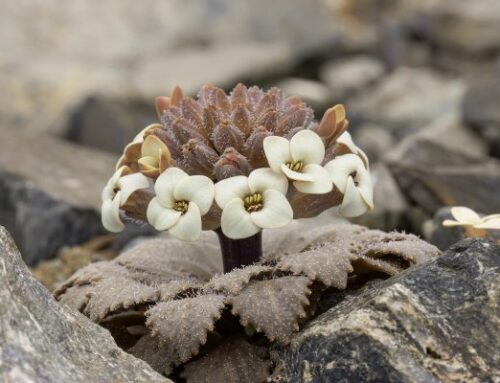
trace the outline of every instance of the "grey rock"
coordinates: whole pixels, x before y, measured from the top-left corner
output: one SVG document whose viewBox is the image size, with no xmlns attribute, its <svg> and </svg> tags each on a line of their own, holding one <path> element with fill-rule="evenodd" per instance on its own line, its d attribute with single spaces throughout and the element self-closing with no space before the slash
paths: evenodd
<svg viewBox="0 0 500 383">
<path fill-rule="evenodd" d="M 27 263 L 31 265 L 40 260 L 52 257 L 61 246 L 81 243 L 96 235 L 104 233 L 100 220 L 100 195 L 103 185 L 113 172 L 115 157 L 100 152 L 83 148 L 52 137 L 39 135 L 28 135 L 3 126 L 0 130 L 0 140 L 2 147 L 0 154 L 0 224 L 5 226 L 10 230 L 21 249 Z"/>
<path fill-rule="evenodd" d="M 497 351 L 500 340 L 500 329 L 498 321 L 500 285 L 499 271 L 500 261 L 500 247 L 489 241 L 466 240 L 457 244 L 431 263 L 411 268 L 397 276 L 356 293 L 348 295 L 338 304 L 312 321 L 302 330 L 287 349 L 274 349 L 273 358 L 280 368 L 278 373 L 284 382 L 304 383 L 329 382 L 426 382 L 496 382 L 500 376 L 500 356 Z"/>
<path fill-rule="evenodd" d="M 487 156 L 487 149 L 484 143 L 465 127 L 459 124 L 454 117 L 439 119 L 415 135 L 408 137 L 384 157 L 384 161 L 387 165 L 405 196 L 412 202 L 420 206 L 431 215 L 442 206 L 467 206 L 477 211 L 492 214 L 500 210 L 500 200 L 497 195 L 500 188 L 500 161 Z"/>
<path fill-rule="evenodd" d="M 466 124 L 472 128 L 486 140 L 490 147 L 491 154 L 500 159 L 500 110 L 497 102 L 500 97 L 500 82 L 498 74 L 485 77 L 479 80 L 472 82 L 464 96 L 463 107 L 463 117 Z"/>
<path fill-rule="evenodd" d="M 296 95 L 301 97 L 303 101 L 313 108 L 317 113 L 332 106 L 338 99 L 334 97 L 334 94 L 330 88 L 324 84 L 318 81 L 302 78 L 292 77 L 288 77 L 271 84 L 281 89 L 285 95 Z M 322 115 L 318 114 L 316 117 L 320 119 Z"/>
<path fill-rule="evenodd" d="M 386 127 L 396 137 L 401 138 L 415 132 L 440 116 L 459 111 L 465 87 L 462 81 L 446 77 L 431 70 L 401 67 L 374 87 L 356 97 L 348 104 L 350 113 L 356 115 L 359 119 Z"/>
<path fill-rule="evenodd" d="M 394 137 L 388 130 L 381 126 L 370 123 L 365 123 L 357 127 L 352 133 L 354 141 L 366 154 L 370 160 L 371 163 L 375 163 L 388 151 L 397 143 Z"/>
<path fill-rule="evenodd" d="M 14 243 L 5 228 L 0 227 L 0 381 L 6 383 L 40 383 L 73 382 L 78 383 L 97 382 L 101 383 L 150 382 L 166 383 L 171 381 L 159 375 L 145 363 L 124 352 L 118 348 L 108 331 L 93 323 L 83 316 L 67 307 L 60 306 L 46 289 L 33 278 L 23 261 Z"/>
<path fill-rule="evenodd" d="M 336 100 L 341 101 L 358 93 L 367 89 L 383 78 L 385 70 L 383 63 L 376 59 L 369 56 L 355 56 L 347 58 L 333 61 L 325 63 L 320 69 L 319 75 L 321 80 L 331 88 Z"/>
<path fill-rule="evenodd" d="M 376 164 L 371 170 L 371 174 L 373 182 L 374 196 L 374 209 L 359 217 L 352 219 L 354 223 L 372 228 L 386 231 L 397 230 L 406 230 L 410 229 L 410 208 L 404 196 L 389 170 L 383 164 Z"/>
</svg>

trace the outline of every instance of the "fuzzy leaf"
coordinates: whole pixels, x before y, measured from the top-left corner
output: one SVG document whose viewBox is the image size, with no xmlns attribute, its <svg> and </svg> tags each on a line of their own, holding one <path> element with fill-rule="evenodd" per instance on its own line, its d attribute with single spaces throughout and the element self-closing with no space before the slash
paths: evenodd
<svg viewBox="0 0 500 383">
<path fill-rule="evenodd" d="M 269 340 L 284 343 L 288 343 L 293 333 L 299 330 L 298 319 L 307 316 L 304 307 L 310 305 L 307 297 L 311 292 L 308 287 L 311 281 L 306 277 L 298 276 L 286 276 L 281 278 L 258 281 L 252 281 L 236 296 L 228 298 L 228 303 L 232 304 L 232 313 L 239 316 L 243 326 L 253 325 L 257 331 L 264 333 Z"/>
<path fill-rule="evenodd" d="M 252 278 L 257 277 L 263 274 L 272 272 L 272 268 L 267 266 L 257 265 L 251 265 L 246 267 L 234 269 L 231 272 L 213 277 L 205 286 L 205 290 L 209 291 L 212 290 L 234 295 L 240 293 L 241 289 L 247 285 Z"/>
<path fill-rule="evenodd" d="M 278 263 L 277 267 L 281 270 L 289 270 L 296 274 L 304 274 L 312 280 L 316 280 L 321 281 L 326 287 L 334 287 L 339 290 L 346 288 L 348 274 L 353 271 L 351 264 L 351 253 L 344 247 L 325 245 L 304 252 L 292 254 L 285 257 Z"/>
<path fill-rule="evenodd" d="M 121 276 L 109 275 L 107 278 L 95 283 L 93 289 L 90 293 L 90 299 L 84 310 L 84 314 L 88 316 L 92 321 L 98 322 L 103 320 L 111 313 L 120 310 L 127 309 L 135 305 L 158 301 L 158 293 L 156 289 L 146 285 Z"/>
<path fill-rule="evenodd" d="M 269 375 L 270 363 L 265 357 L 266 351 L 264 348 L 253 345 L 249 343 L 243 338 L 231 338 L 198 360 L 191 362 L 185 366 L 182 376 L 186 379 L 187 383 L 264 383 Z"/>
<path fill-rule="evenodd" d="M 77 285 L 69 288 L 65 291 L 60 300 L 61 304 L 65 304 L 74 309 L 78 311 L 83 311 L 87 304 L 90 298 L 90 295 L 94 288 L 92 285 Z"/>
<path fill-rule="evenodd" d="M 191 356 L 197 354 L 200 346 L 206 342 L 208 332 L 214 330 L 214 322 L 220 318 L 223 309 L 225 305 L 224 300 L 224 296 L 218 295 L 205 295 L 192 298 L 187 298 L 180 300 L 159 303 L 150 310 L 146 312 L 147 319 L 146 324 L 151 331 L 151 335 L 159 340 L 159 345 L 168 347 L 171 354 L 175 356 L 176 363 L 183 363 L 189 360 Z"/>
<path fill-rule="evenodd" d="M 187 297 L 196 295 L 202 288 L 204 286 L 198 280 L 194 279 L 182 279 L 178 280 L 174 280 L 168 283 L 157 286 L 160 296 L 159 300 L 164 302 L 176 299 L 180 296 L 184 298 Z"/>
</svg>

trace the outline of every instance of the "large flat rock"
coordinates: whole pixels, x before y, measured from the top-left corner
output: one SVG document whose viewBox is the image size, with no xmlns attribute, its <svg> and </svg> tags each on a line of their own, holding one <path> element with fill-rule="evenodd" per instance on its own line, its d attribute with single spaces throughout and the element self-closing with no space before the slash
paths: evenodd
<svg viewBox="0 0 500 383">
<path fill-rule="evenodd" d="M 167 383 L 171 381 L 159 375 L 145 363 L 124 352 L 117 347 L 108 331 L 93 323 L 80 314 L 58 304 L 47 290 L 34 279 L 24 263 L 13 241 L 5 228 L 0 227 L 0 381 L 4 383 L 57 383 L 61 382 L 86 383 L 90 382 L 109 383 L 151 383 Z"/>
<path fill-rule="evenodd" d="M 500 284 L 499 272 L 500 260 L 500 247 L 489 241 L 471 239 L 460 242 L 452 247 L 439 258 L 428 264 L 411 268 L 399 275 L 357 294 L 349 295 L 340 303 L 315 319 L 293 340 L 289 348 L 274 353 L 274 358 L 281 366 L 281 381 L 293 383 L 348 382 L 410 382 L 414 383 L 463 382 L 497 382 L 500 375 L 500 358 L 498 347 L 500 340 L 499 308 Z"/>
<path fill-rule="evenodd" d="M 50 136 L 25 134 L 3 126 L 0 130 L 0 140 L 2 147 L 0 154 L 0 224 L 7 227 L 20 247 L 27 263 L 32 264 L 39 260 L 54 256 L 56 251 L 62 246 L 80 243 L 104 231 L 101 225 L 99 214 L 101 189 L 113 171 L 115 159 L 112 155 L 80 147 Z"/>
</svg>

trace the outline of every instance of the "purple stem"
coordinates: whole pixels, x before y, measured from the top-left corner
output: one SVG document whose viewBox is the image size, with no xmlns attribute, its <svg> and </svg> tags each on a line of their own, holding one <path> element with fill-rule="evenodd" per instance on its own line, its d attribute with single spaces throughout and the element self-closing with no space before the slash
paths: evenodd
<svg viewBox="0 0 500 383">
<path fill-rule="evenodd" d="M 250 265 L 260 260 L 262 253 L 262 234 L 260 232 L 251 237 L 237 240 L 230 239 L 223 234 L 220 228 L 215 230 L 218 236 L 222 254 L 223 260 L 224 274 L 236 268 L 249 265 Z"/>
</svg>

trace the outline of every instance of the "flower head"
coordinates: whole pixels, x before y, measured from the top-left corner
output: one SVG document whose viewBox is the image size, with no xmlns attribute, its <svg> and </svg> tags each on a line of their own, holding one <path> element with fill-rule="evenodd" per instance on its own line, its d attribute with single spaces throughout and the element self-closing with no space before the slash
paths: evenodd
<svg viewBox="0 0 500 383">
<path fill-rule="evenodd" d="M 130 169 L 125 166 L 121 166 L 112 176 L 104 188 L 102 194 L 102 200 L 101 215 L 103 226 L 108 230 L 112 232 L 119 232 L 124 229 L 124 225 L 120 218 L 120 208 L 124 206 L 129 200 L 133 193 L 141 189 L 146 189 L 150 187 L 150 182 L 147 177 L 139 173 L 130 174 Z"/>
<path fill-rule="evenodd" d="M 261 168 L 253 171 L 249 176 L 235 176 L 219 182 L 215 185 L 215 199 L 218 205 L 222 209 L 221 224 L 222 231 L 228 238 L 237 239 L 250 237 L 264 228 L 277 228 L 288 224 L 293 219 L 293 211 L 285 196 L 288 186 L 288 180 L 282 175 L 275 173 L 270 168 Z"/>
<path fill-rule="evenodd" d="M 321 166 L 325 153 L 325 147 L 323 141 L 317 134 L 310 130 L 301 130 L 293 136 L 290 141 L 283 137 L 276 136 L 272 136 L 265 138 L 263 143 L 264 149 L 269 165 L 274 172 L 284 175 L 293 181 L 294 186 L 301 192 L 311 194 L 323 194 L 332 190 L 332 183 L 325 169 Z"/>
<path fill-rule="evenodd" d="M 212 181 L 208 177 L 199 175 L 190 176 L 179 168 L 171 167 L 164 171 L 157 179 L 154 188 L 156 195 L 149 204 L 147 210 L 147 218 L 150 224 L 158 230 L 168 230 L 170 234 L 181 240 L 192 241 L 198 239 L 201 233 L 202 225 L 201 216 L 205 215 L 209 210 L 213 202 L 214 196 L 214 186 Z"/>
<path fill-rule="evenodd" d="M 357 155 L 353 154 L 345 154 L 338 157 L 326 164 L 325 168 L 328 172 L 334 185 L 344 196 L 339 210 L 341 214 L 347 217 L 356 217 L 361 215 L 373 207 L 373 189 L 371 179 L 369 172 L 361 158 Z"/>
</svg>

